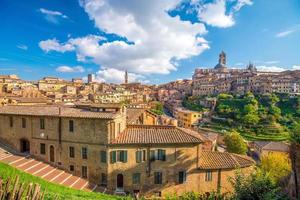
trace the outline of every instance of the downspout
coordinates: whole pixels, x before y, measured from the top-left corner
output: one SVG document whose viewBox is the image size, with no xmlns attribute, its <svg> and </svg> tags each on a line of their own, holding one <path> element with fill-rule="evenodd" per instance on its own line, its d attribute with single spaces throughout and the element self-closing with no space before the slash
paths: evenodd
<svg viewBox="0 0 300 200">
<path fill-rule="evenodd" d="M 296 165 L 297 161 L 296 163 L 297 159 L 297 146 L 298 145 L 294 144 L 294 148 L 290 148 L 295 150 L 291 150 L 292 152 L 292 162 L 294 163 L 292 163 L 294 175 L 295 187 L 296 198 L 299 199 L 300 197 L 299 198 L 298 183 L 298 178 Z"/>
<path fill-rule="evenodd" d="M 59 136 L 59 145 L 61 148 L 61 143 L 62 133 L 62 129 L 61 124 L 62 126 L 61 115 L 61 107 L 59 107 L 59 124 L 58 128 Z"/>
<path fill-rule="evenodd" d="M 217 190 L 217 194 L 220 194 L 221 190 L 221 169 L 219 169 L 218 172 L 218 177 Z"/>
</svg>

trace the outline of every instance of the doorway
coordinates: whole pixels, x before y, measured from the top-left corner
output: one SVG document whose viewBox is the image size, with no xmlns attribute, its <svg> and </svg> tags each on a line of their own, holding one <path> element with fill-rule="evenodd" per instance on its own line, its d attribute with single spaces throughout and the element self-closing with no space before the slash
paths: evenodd
<svg viewBox="0 0 300 200">
<path fill-rule="evenodd" d="M 51 145 L 50 148 L 50 162 L 55 162 L 55 153 L 53 145 Z"/>
<path fill-rule="evenodd" d="M 117 177 L 117 188 L 119 189 L 123 188 L 123 175 L 122 174 L 118 174 Z"/>
<path fill-rule="evenodd" d="M 20 151 L 23 153 L 29 153 L 30 151 L 30 142 L 26 139 L 21 139 L 20 142 Z"/>
</svg>

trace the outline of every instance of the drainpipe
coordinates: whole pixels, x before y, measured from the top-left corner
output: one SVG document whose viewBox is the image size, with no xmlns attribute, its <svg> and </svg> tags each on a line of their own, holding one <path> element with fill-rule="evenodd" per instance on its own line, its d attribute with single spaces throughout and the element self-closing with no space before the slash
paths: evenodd
<svg viewBox="0 0 300 200">
<path fill-rule="evenodd" d="M 219 169 L 218 172 L 218 178 L 217 189 L 217 193 L 220 194 L 221 190 L 221 169 Z"/>
<path fill-rule="evenodd" d="M 61 118 L 61 107 L 59 107 L 59 124 L 58 128 L 59 136 L 59 144 L 61 148 L 61 142 L 62 130 L 61 123 L 62 125 Z"/>
</svg>

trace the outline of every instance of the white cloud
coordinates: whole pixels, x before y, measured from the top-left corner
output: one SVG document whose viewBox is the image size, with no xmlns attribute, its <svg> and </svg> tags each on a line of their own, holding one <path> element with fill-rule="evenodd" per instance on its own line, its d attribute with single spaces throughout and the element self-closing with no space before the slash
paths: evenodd
<svg viewBox="0 0 300 200">
<path fill-rule="evenodd" d="M 69 17 L 64 14 L 58 11 L 54 11 L 45 9 L 44 8 L 40 8 L 39 11 L 43 14 L 44 14 L 46 20 L 52 23 L 57 24 L 59 23 L 59 18 L 68 19 L 68 18 Z"/>
<path fill-rule="evenodd" d="M 58 40 L 54 38 L 55 39 L 49 39 L 44 41 L 40 41 L 39 43 L 39 47 L 46 52 L 52 51 L 56 51 L 61 52 L 63 53 L 67 51 L 71 51 L 74 50 L 74 46 L 71 44 L 60 44 Z"/>
<path fill-rule="evenodd" d="M 263 63 L 268 64 L 276 64 L 280 62 L 281 61 L 276 60 L 272 60 L 270 61 L 266 61 Z"/>
<path fill-rule="evenodd" d="M 226 4 L 225 0 L 216 0 L 212 3 L 208 3 L 197 7 L 197 12 L 201 22 L 192 23 L 189 21 L 182 21 L 179 16 L 171 17 L 167 11 L 174 9 L 183 1 L 179 0 L 141 0 L 137 1 L 121 0 L 112 1 L 108 0 L 80 0 L 80 4 L 98 29 L 107 33 L 112 33 L 127 39 L 128 42 L 120 40 L 109 41 L 102 37 L 91 35 L 75 38 L 69 37 L 68 40 L 62 43 L 55 39 L 50 39 L 40 42 L 39 45 L 45 52 L 54 51 L 62 52 L 75 51 L 78 61 L 92 61 L 100 66 L 99 77 L 108 80 L 113 80 L 106 75 L 109 70 L 116 70 L 114 72 L 127 70 L 138 76 L 146 76 L 149 74 L 166 74 L 178 69 L 176 63 L 182 59 L 187 59 L 200 54 L 204 51 L 210 48 L 209 43 L 203 38 L 207 32 L 204 23 L 214 26 L 225 28 L 235 24 L 233 17 L 235 12 L 232 8 L 228 13 L 226 10 Z M 251 5 L 249 0 L 235 0 L 233 5 L 237 5 L 236 10 L 238 10 L 245 5 Z"/>
<path fill-rule="evenodd" d="M 199 9 L 198 14 L 199 19 L 209 25 L 224 28 L 229 27 L 234 25 L 236 23 L 235 22 L 233 18 L 233 13 L 226 14 L 226 1 L 224 0 L 217 0 L 214 2 L 205 4 Z"/>
<path fill-rule="evenodd" d="M 293 65 L 292 68 L 294 70 L 300 70 L 300 65 Z"/>
<path fill-rule="evenodd" d="M 295 32 L 297 30 L 285 30 L 287 31 L 283 31 L 276 34 L 276 37 L 281 38 L 281 37 L 285 37 Z"/>
<path fill-rule="evenodd" d="M 281 72 L 287 70 L 287 69 L 282 67 L 276 66 L 270 66 L 262 65 L 260 66 L 256 66 L 258 70 L 258 71 L 271 72 Z"/>
<path fill-rule="evenodd" d="M 18 47 L 17 48 L 24 50 L 28 50 L 28 46 L 21 44 L 16 46 Z"/>
<path fill-rule="evenodd" d="M 56 71 L 66 73 L 81 73 L 85 72 L 85 69 L 81 66 L 69 67 L 71 66 L 60 66 L 56 68 Z"/>
<path fill-rule="evenodd" d="M 175 7 L 179 0 L 162 0 L 149 1 L 147 0 L 134 2 L 130 1 L 117 1 L 119 2 L 96 0 L 97 1 L 86 0 L 81 2 L 82 6 L 99 29 L 103 30 L 107 33 L 114 33 L 126 38 L 134 44 L 129 44 L 123 41 L 116 41 L 106 42 L 100 45 L 99 42 L 103 39 L 96 36 L 89 36 L 78 38 L 72 38 L 63 44 L 59 44 L 57 40 L 40 41 L 41 48 L 46 51 L 54 50 L 62 52 L 74 49 L 77 55 L 77 60 L 82 61 L 88 59 L 100 65 L 103 69 L 112 68 L 120 70 L 126 69 L 131 72 L 144 74 L 151 73 L 165 74 L 177 69 L 173 61 L 192 57 L 198 55 L 209 47 L 208 43 L 200 36 L 207 32 L 204 25 L 200 23 L 193 24 L 186 21 L 181 21 L 179 17 L 172 17 L 165 11 Z"/>
<path fill-rule="evenodd" d="M 275 36 L 275 37 L 280 38 L 287 37 L 287 36 L 292 34 L 300 29 L 300 24 L 296 24 L 296 25 L 285 30 L 277 33 Z"/>
<path fill-rule="evenodd" d="M 95 79 L 95 80 L 99 82 L 116 83 L 124 83 L 125 79 L 125 72 L 121 70 L 110 68 L 108 69 L 99 70 L 96 74 Z M 133 73 L 128 73 L 128 76 L 129 82 L 148 82 L 145 78 L 144 76 Z"/>
<path fill-rule="evenodd" d="M 246 5 L 248 5 L 249 6 L 253 4 L 252 0 L 238 0 L 236 4 L 233 8 L 235 11 L 239 11 L 240 9 Z"/>
</svg>

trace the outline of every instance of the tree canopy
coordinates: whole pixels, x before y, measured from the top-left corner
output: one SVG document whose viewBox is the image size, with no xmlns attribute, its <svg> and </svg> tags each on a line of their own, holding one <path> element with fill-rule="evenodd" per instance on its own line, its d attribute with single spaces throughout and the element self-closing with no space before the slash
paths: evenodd
<svg viewBox="0 0 300 200">
<path fill-rule="evenodd" d="M 238 132 L 234 131 L 226 135 L 225 136 L 224 141 L 227 147 L 227 151 L 231 153 L 244 154 L 246 154 L 247 150 L 247 146 L 242 137 Z"/>
</svg>

